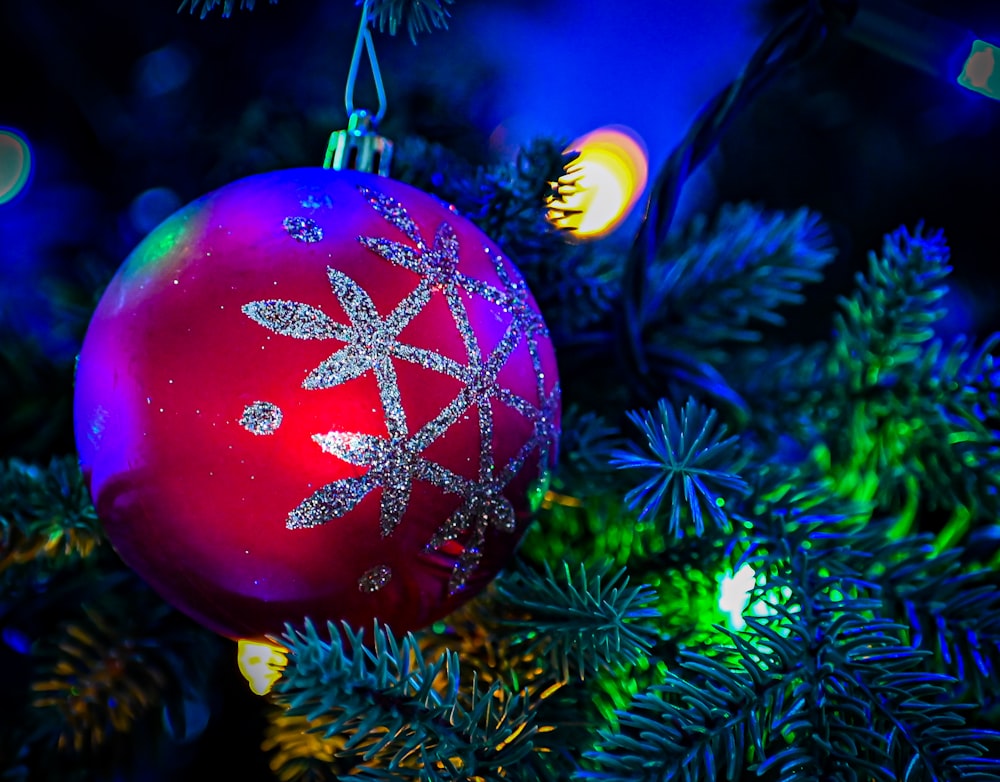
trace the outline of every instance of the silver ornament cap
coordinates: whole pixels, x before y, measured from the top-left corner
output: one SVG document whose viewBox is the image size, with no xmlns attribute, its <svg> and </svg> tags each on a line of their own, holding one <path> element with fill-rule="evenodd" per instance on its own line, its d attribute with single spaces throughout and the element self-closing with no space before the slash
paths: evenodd
<svg viewBox="0 0 1000 782">
<path fill-rule="evenodd" d="M 385 176 L 389 174 L 394 143 L 376 132 L 376 117 L 364 109 L 355 109 L 350 113 L 347 129 L 335 131 L 330 136 L 324 162 L 324 167 L 336 170 L 353 170 Z"/>
</svg>

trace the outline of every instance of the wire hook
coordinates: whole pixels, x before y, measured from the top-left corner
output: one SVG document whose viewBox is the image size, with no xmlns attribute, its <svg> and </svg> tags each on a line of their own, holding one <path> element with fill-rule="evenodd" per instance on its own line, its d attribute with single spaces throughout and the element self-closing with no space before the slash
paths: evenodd
<svg viewBox="0 0 1000 782">
<path fill-rule="evenodd" d="M 373 118 L 375 125 L 382 120 L 386 110 L 386 95 L 374 47 L 373 40 L 369 26 L 370 17 L 369 6 L 371 0 L 364 0 L 361 19 L 353 53 L 345 91 L 345 107 L 349 117 L 355 113 L 354 98 L 354 88 L 358 76 L 362 49 L 364 48 L 367 52 L 375 85 L 378 102 L 378 109 Z"/>
</svg>

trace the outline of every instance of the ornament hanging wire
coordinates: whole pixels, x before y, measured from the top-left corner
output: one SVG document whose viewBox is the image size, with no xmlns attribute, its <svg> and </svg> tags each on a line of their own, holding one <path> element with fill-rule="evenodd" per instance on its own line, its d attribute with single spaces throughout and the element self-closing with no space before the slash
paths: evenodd
<svg viewBox="0 0 1000 782">
<path fill-rule="evenodd" d="M 369 25 L 371 18 L 369 7 L 370 0 L 365 0 L 345 89 L 345 105 L 348 117 L 348 127 L 343 130 L 334 131 L 329 138 L 323 167 L 338 170 L 355 170 L 389 176 L 393 146 L 391 141 L 375 132 L 386 111 L 386 95 Z M 354 107 L 354 92 L 360 68 L 361 55 L 363 48 L 367 53 L 378 101 L 378 109 L 374 114 L 366 109 Z"/>
<path fill-rule="evenodd" d="M 369 26 L 371 15 L 369 8 L 371 0 L 365 0 L 362 9 L 362 13 L 345 90 L 345 107 L 349 117 L 355 112 L 354 99 L 354 90 L 359 71 L 362 49 L 366 49 L 375 86 L 378 102 L 378 108 L 373 118 L 375 124 L 379 123 L 385 115 L 386 109 L 386 95 L 374 47 L 373 40 Z"/>
</svg>

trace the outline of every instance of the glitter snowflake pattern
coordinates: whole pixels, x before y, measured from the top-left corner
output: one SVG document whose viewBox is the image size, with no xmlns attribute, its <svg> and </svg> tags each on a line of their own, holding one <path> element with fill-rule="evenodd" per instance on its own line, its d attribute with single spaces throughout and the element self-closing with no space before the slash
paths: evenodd
<svg viewBox="0 0 1000 782">
<path fill-rule="evenodd" d="M 414 481 L 423 481 L 461 498 L 461 505 L 434 533 L 426 546 L 429 551 L 462 538 L 464 547 L 453 567 L 448 589 L 453 593 L 462 589 L 481 560 L 489 528 L 511 533 L 517 529 L 514 508 L 502 492 L 537 449 L 543 466 L 556 434 L 558 386 L 547 394 L 537 340 L 548 335 L 540 316 L 530 304 L 526 285 L 508 270 L 505 259 L 485 247 L 503 287 L 497 287 L 459 272 L 459 240 L 451 224 L 442 221 L 429 245 L 404 207 L 388 195 L 363 187 L 359 191 L 377 213 L 406 237 L 406 243 L 379 237 L 359 237 L 358 241 L 389 263 L 418 274 L 418 285 L 384 318 L 380 316 L 369 294 L 345 273 L 331 268 L 327 270 L 331 288 L 350 322 L 342 324 L 312 305 L 284 300 L 252 301 L 242 311 L 258 324 L 278 334 L 303 340 L 335 340 L 345 343 L 308 374 L 301 385 L 308 390 L 332 388 L 372 373 L 376 379 L 388 436 L 339 431 L 314 434 L 312 439 L 324 452 L 367 471 L 358 476 L 337 480 L 322 487 L 289 512 L 285 525 L 292 530 L 322 526 L 351 512 L 372 490 L 381 489 L 380 526 L 383 537 L 391 535 L 406 514 Z M 451 376 L 462 383 L 459 392 L 432 420 L 412 432 L 400 396 L 396 367 L 401 360 Z M 456 361 L 435 351 L 400 342 L 399 335 L 436 294 L 444 297 L 465 349 L 465 362 Z M 422 455 L 429 446 L 470 413 L 478 420 L 480 445 L 477 478 L 464 477 Z M 494 402 L 510 408 L 532 423 L 535 433 L 508 464 L 497 465 L 492 451 Z M 498 345 L 484 353 L 472 327 L 466 305 L 467 296 L 479 296 L 508 314 L 512 319 Z M 500 373 L 521 340 L 525 339 L 536 375 L 538 405 L 523 398 L 498 383 Z M 387 575 L 369 571 L 358 580 L 363 592 L 388 580 Z"/>
<path fill-rule="evenodd" d="M 279 407 L 271 402 L 263 401 L 257 401 L 245 407 L 240 423 L 247 431 L 258 436 L 274 434 L 281 425 L 283 414 Z"/>
<path fill-rule="evenodd" d="M 376 592 L 384 587 L 392 579 L 392 571 L 387 565 L 378 565 L 363 574 L 358 580 L 359 591 L 366 593 Z"/>
<path fill-rule="evenodd" d="M 314 243 L 322 240 L 323 234 L 322 230 L 314 220 L 310 218 L 300 217 L 288 217 L 283 220 L 283 226 L 292 238 L 303 243 Z"/>
</svg>

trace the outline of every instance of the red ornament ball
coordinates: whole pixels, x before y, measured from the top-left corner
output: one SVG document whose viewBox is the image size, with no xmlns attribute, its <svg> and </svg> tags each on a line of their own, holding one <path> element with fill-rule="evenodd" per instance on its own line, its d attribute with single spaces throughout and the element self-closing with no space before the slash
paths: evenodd
<svg viewBox="0 0 1000 782">
<path fill-rule="evenodd" d="M 555 358 L 544 322 L 518 271 L 481 231 L 436 199 L 403 183 L 364 173 L 307 167 L 249 177 L 208 194 L 168 218 L 135 249 L 110 283 L 93 316 L 78 360 L 75 394 L 75 432 L 82 469 L 109 539 L 122 558 L 171 603 L 216 632 L 232 638 L 262 638 L 306 617 L 363 626 L 376 617 L 397 631 L 427 626 L 482 589 L 508 560 L 531 516 L 531 499 L 555 455 L 559 421 L 559 391 Z"/>
</svg>

